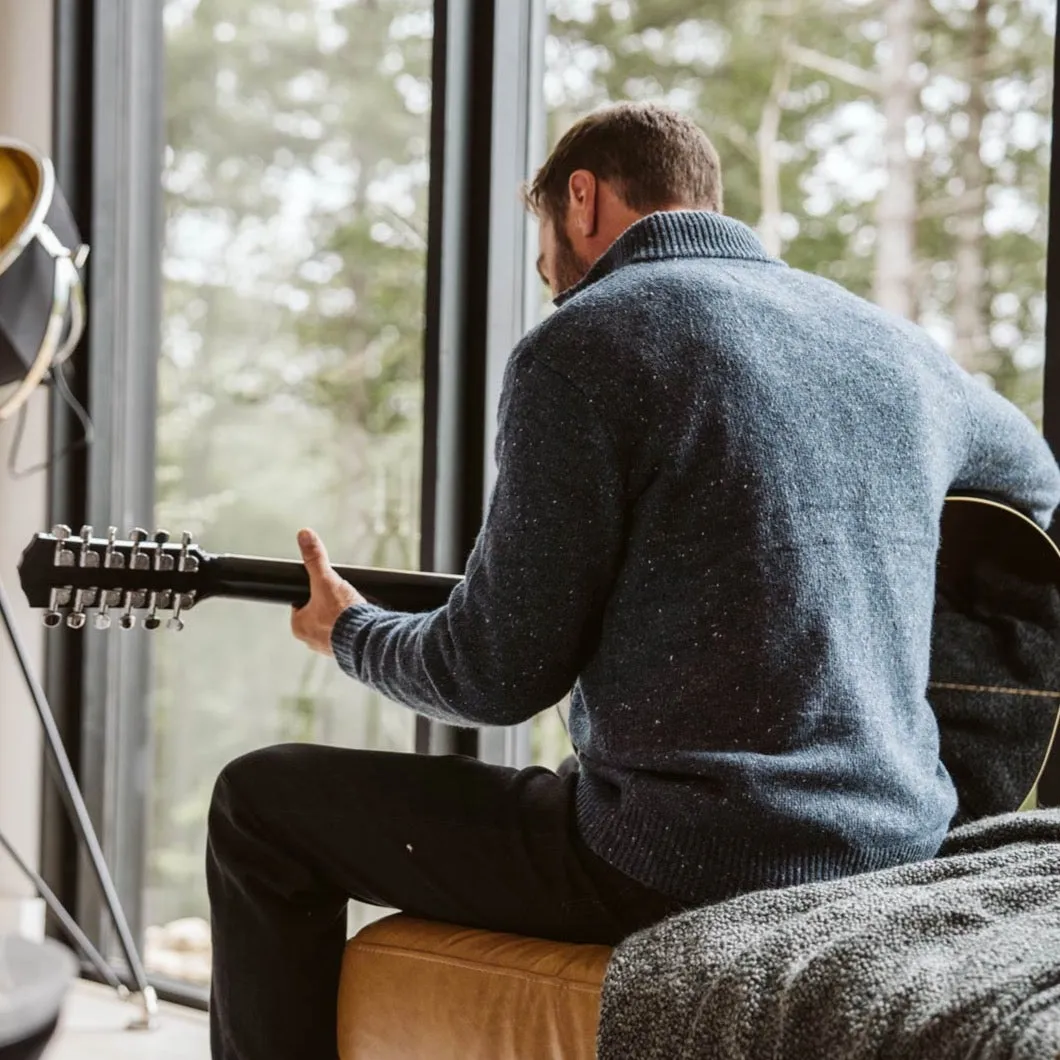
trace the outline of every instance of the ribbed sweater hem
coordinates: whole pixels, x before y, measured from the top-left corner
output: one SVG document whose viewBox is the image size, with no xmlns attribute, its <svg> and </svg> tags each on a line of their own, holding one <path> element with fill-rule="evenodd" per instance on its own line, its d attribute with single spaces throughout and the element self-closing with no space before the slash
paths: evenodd
<svg viewBox="0 0 1060 1060">
<path fill-rule="evenodd" d="M 751 842 L 726 833 L 717 821 L 704 826 L 671 819 L 642 807 L 615 808 L 601 804 L 588 783 L 578 784 L 575 802 L 577 826 L 582 839 L 595 854 L 626 875 L 663 894 L 680 901 L 702 904 L 719 901 L 750 891 L 821 881 L 928 859 L 936 855 L 945 834 L 945 829 L 927 839 L 883 848 L 822 845 L 818 840 L 798 849 L 795 825 L 764 828 Z"/>
</svg>

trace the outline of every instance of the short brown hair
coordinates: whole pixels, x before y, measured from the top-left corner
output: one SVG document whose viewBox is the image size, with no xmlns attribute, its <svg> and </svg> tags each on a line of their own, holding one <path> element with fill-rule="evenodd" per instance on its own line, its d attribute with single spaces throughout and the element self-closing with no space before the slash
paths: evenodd
<svg viewBox="0 0 1060 1060">
<path fill-rule="evenodd" d="M 569 176 L 579 168 L 592 172 L 597 179 L 612 183 L 630 208 L 646 213 L 668 207 L 722 211 L 722 182 L 718 154 L 707 136 L 693 121 L 660 104 L 627 102 L 606 106 L 580 119 L 565 133 L 523 194 L 529 209 L 555 223 L 567 217 Z"/>
</svg>

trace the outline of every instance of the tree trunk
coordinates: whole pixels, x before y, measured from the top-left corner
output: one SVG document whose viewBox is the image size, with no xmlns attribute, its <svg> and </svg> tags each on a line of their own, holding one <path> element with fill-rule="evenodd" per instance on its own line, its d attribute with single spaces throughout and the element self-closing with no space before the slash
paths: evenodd
<svg viewBox="0 0 1060 1060">
<path fill-rule="evenodd" d="M 969 97 L 967 106 L 968 128 L 965 140 L 959 147 L 958 171 L 964 187 L 961 207 L 955 219 L 955 288 L 953 308 L 954 336 L 953 357 L 969 371 L 988 371 L 993 367 L 983 305 L 985 272 L 983 259 L 984 215 L 986 200 L 987 171 L 980 154 L 983 123 L 987 108 L 982 78 L 982 68 L 988 56 L 990 37 L 988 18 L 990 0 L 977 0 L 969 40 L 967 70 Z"/>
<path fill-rule="evenodd" d="M 874 299 L 882 307 L 911 319 L 915 316 L 914 299 L 916 192 L 917 173 L 915 163 L 908 153 L 906 143 L 907 124 L 916 111 L 918 93 L 910 75 L 914 60 L 918 0 L 886 0 L 883 6 L 888 50 L 881 72 L 883 113 L 885 120 L 885 162 L 887 182 L 877 201 L 876 216 L 876 250 Z"/>
<path fill-rule="evenodd" d="M 759 226 L 759 234 L 766 251 L 774 257 L 780 257 L 783 249 L 780 228 L 782 209 L 780 182 L 780 165 L 776 150 L 781 118 L 781 99 L 789 87 L 792 69 L 790 60 L 783 58 L 778 61 L 771 86 L 769 96 L 763 108 L 756 137 L 757 144 L 761 210 Z M 780 50 L 781 55 L 786 54 L 783 45 Z"/>
</svg>

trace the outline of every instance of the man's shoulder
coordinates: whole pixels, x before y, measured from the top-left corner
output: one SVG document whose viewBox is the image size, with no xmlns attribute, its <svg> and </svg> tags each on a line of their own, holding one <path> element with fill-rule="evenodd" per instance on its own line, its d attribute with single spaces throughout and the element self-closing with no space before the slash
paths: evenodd
<svg viewBox="0 0 1060 1060">
<path fill-rule="evenodd" d="M 513 377 L 535 369 L 553 372 L 576 384 L 603 371 L 609 362 L 614 368 L 624 346 L 623 336 L 628 336 L 629 320 L 627 315 L 625 327 L 615 312 L 601 311 L 600 303 L 595 299 L 585 301 L 581 295 L 552 312 L 527 332 L 516 346 L 508 362 L 508 376 Z"/>
<path fill-rule="evenodd" d="M 708 312 L 717 302 L 709 292 L 733 283 L 716 268 L 704 267 L 701 259 L 666 260 L 631 262 L 600 278 L 563 301 L 545 319 L 529 331 L 515 351 L 515 358 L 535 359 L 562 372 L 584 370 L 591 376 L 603 372 L 611 375 L 635 369 L 644 354 L 658 342 L 670 344 L 674 336 Z M 678 314 L 673 307 L 682 302 L 686 311 Z"/>
<path fill-rule="evenodd" d="M 830 279 L 786 264 L 781 259 L 751 259 L 695 256 L 645 260 L 628 263 L 590 284 L 563 303 L 548 320 L 557 334 L 569 334 L 588 327 L 620 344 L 649 330 L 671 334 L 689 325 L 694 331 L 711 322 L 755 324 L 765 314 L 796 309 L 807 315 L 819 315 L 823 307 L 841 307 L 847 316 L 873 317 L 881 313 L 874 304 Z"/>
</svg>

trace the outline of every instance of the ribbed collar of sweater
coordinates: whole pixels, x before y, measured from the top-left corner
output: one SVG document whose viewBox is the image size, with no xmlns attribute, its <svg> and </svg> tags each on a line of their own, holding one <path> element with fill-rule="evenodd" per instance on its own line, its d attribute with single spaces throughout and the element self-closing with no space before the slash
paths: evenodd
<svg viewBox="0 0 1060 1060">
<path fill-rule="evenodd" d="M 558 307 L 606 275 L 625 265 L 640 262 L 682 258 L 721 258 L 751 260 L 783 264 L 769 255 L 752 229 L 738 220 L 709 211 L 660 211 L 642 218 L 629 227 L 596 262 L 582 280 L 557 296 L 553 303 Z"/>
</svg>

